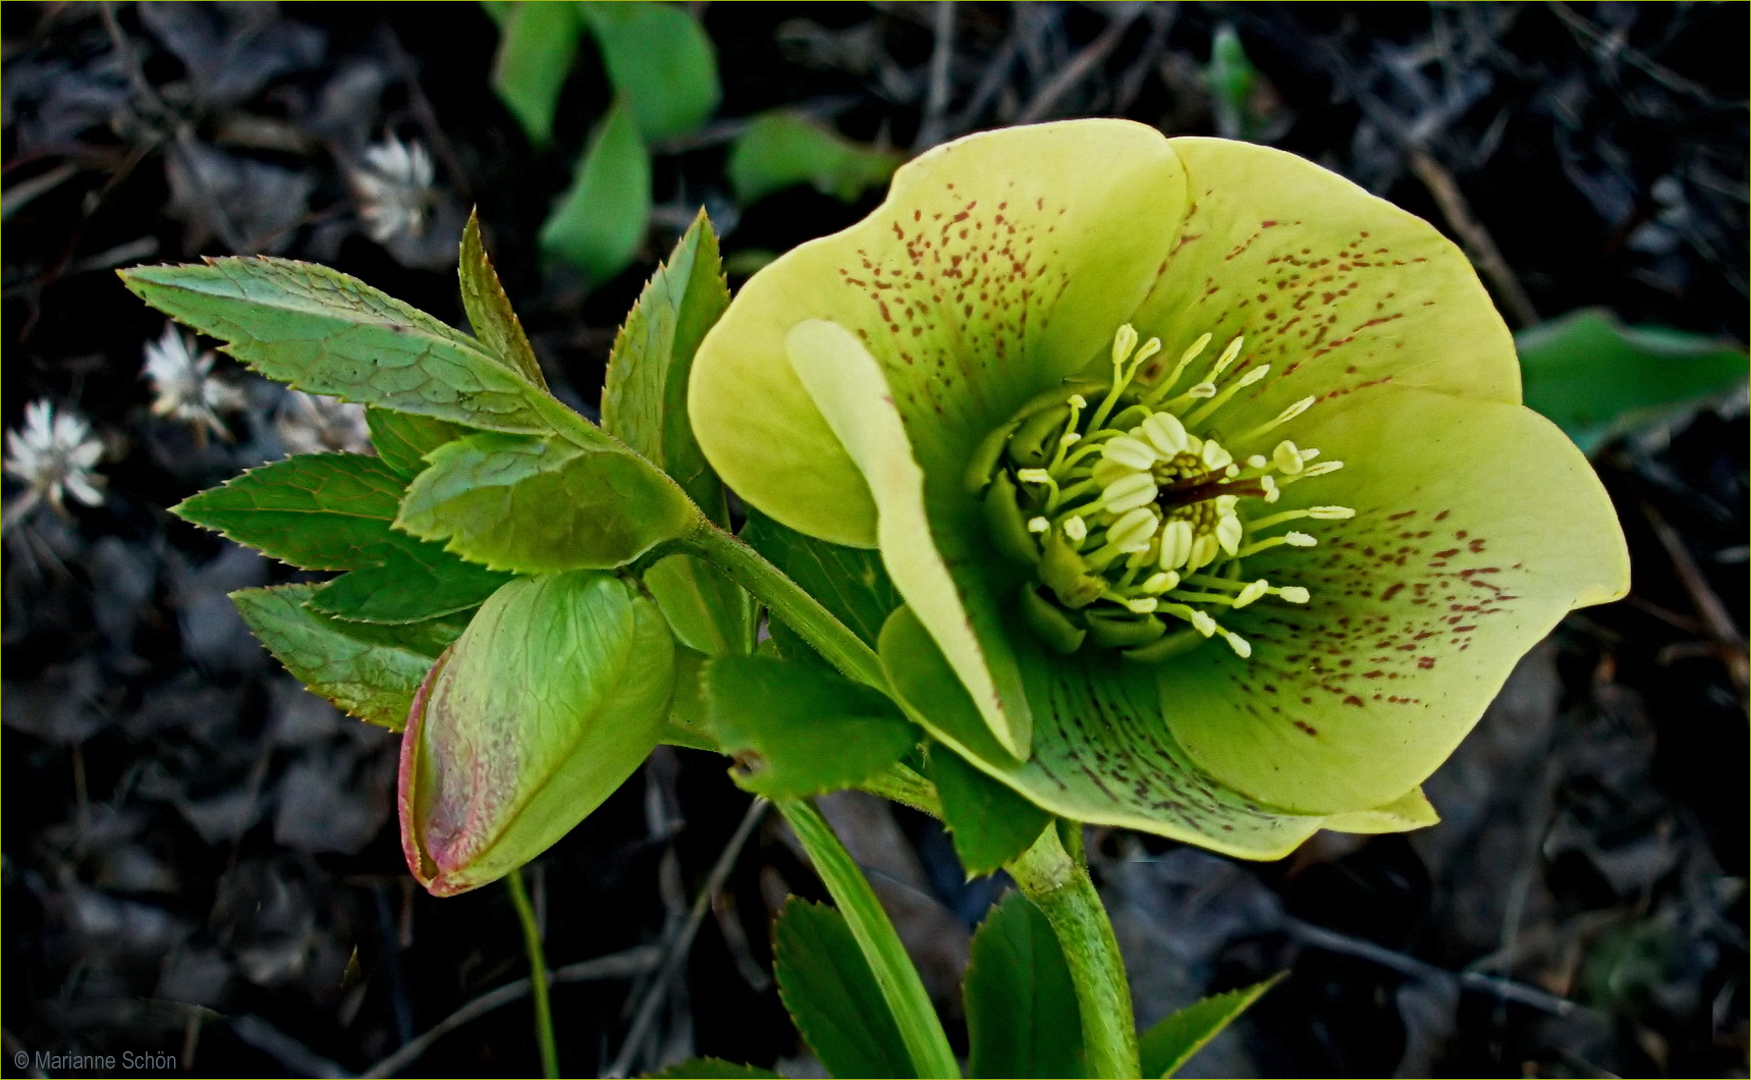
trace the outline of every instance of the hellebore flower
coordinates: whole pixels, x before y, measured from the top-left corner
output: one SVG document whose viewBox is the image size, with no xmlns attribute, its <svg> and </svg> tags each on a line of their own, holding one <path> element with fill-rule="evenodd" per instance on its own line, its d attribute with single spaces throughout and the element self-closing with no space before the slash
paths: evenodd
<svg viewBox="0 0 1751 1080">
<path fill-rule="evenodd" d="M 1046 809 L 1072 819 L 1141 828 L 1243 856 L 1276 857 L 1320 827 L 1385 832 L 1435 821 L 1418 787 L 1472 727 L 1519 657 L 1573 607 L 1613 600 L 1627 589 L 1627 553 L 1609 501 L 1581 454 L 1548 422 L 1522 406 L 1512 338 L 1462 254 L 1429 225 L 1307 161 L 1265 147 L 1205 138 L 1171 139 L 1128 121 L 1087 120 L 983 133 L 932 150 L 898 172 L 887 200 L 862 223 L 789 252 L 750 280 L 699 349 L 690 389 L 690 415 L 707 458 L 746 501 L 794 529 L 837 544 L 876 548 L 907 605 L 888 620 L 879 647 L 891 690 L 937 740 Z"/>
</svg>

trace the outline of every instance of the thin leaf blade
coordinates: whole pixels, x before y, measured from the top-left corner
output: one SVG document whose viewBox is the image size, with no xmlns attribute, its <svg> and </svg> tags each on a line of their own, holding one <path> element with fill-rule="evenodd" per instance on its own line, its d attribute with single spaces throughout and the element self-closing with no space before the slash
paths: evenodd
<svg viewBox="0 0 1751 1080">
<path fill-rule="evenodd" d="M 825 195 L 852 203 L 867 190 L 886 184 L 906 155 L 853 143 L 810 117 L 777 111 L 756 117 L 735 141 L 726 170 L 738 200 L 745 205 L 786 188 L 806 183 Z"/>
<path fill-rule="evenodd" d="M 535 386 L 545 390 L 546 383 L 537 358 L 484 247 L 477 211 L 471 211 L 462 236 L 458 264 L 460 288 L 466 314 L 477 338 L 487 351 Z"/>
<path fill-rule="evenodd" d="M 981 1078 L 1036 1078 L 1081 1077 L 1087 1075 L 1079 1010 L 1071 975 L 1047 918 L 1022 893 L 1013 892 L 991 911 L 974 935 L 964 988 L 970 1045 L 969 1076 Z"/>
<path fill-rule="evenodd" d="M 584 2 L 578 6 L 598 45 L 612 85 L 624 100 L 645 140 L 660 141 L 692 133 L 710 117 L 721 97 L 716 60 L 710 39 L 701 26 L 682 6 L 659 3 Z"/>
<path fill-rule="evenodd" d="M 1243 988 L 1207 997 L 1159 1021 L 1140 1037 L 1142 1072 L 1145 1077 L 1170 1077 L 1265 993 L 1285 976 L 1281 973 L 1268 980 Z"/>
<path fill-rule="evenodd" d="M 582 27 L 571 5 L 563 3 L 524 2 L 509 6 L 499 21 L 502 35 L 494 64 L 492 83 L 495 91 L 518 121 L 532 145 L 539 149 L 549 146 L 558 98 L 575 56 Z"/>
<path fill-rule="evenodd" d="M 944 822 L 968 878 L 990 874 L 1028 849 L 1051 822 L 1050 815 L 1012 789 L 985 775 L 951 750 L 936 744 L 930 752 L 928 774 L 941 796 Z"/>
<path fill-rule="evenodd" d="M 572 187 L 562 196 L 540 230 L 540 248 L 547 257 L 572 265 L 593 282 L 604 282 L 632 264 L 645 235 L 650 215 L 651 168 L 648 150 L 626 105 L 616 103 L 598 123 L 577 168 Z"/>
<path fill-rule="evenodd" d="M 781 998 L 803 1038 L 830 1075 L 837 1077 L 918 1077 L 906 1054 L 894 1019 L 843 915 L 835 909 L 790 897 L 774 926 L 774 967 Z"/>
</svg>

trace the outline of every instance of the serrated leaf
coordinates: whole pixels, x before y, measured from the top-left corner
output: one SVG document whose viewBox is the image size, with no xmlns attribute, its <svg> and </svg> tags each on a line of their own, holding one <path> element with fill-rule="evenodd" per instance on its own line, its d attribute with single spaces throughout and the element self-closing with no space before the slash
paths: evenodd
<svg viewBox="0 0 1751 1080">
<path fill-rule="evenodd" d="M 929 758 L 928 775 L 940 794 L 944 821 L 960 861 L 969 878 L 993 873 L 1032 845 L 1052 820 L 1050 815 L 1007 786 L 997 782 L 945 747 L 933 745 Z"/>
<path fill-rule="evenodd" d="M 1159 1021 L 1140 1037 L 1140 1057 L 1143 1077 L 1170 1077 L 1285 975 L 1280 974 L 1258 984 L 1205 998 Z"/>
<path fill-rule="evenodd" d="M 226 342 L 222 349 L 265 376 L 308 392 L 468 424 L 484 429 L 529 433 L 549 430 L 540 412 L 541 391 L 483 351 L 477 342 L 432 317 L 353 278 L 321 266 L 279 259 L 251 257 L 212 259 L 205 265 L 137 267 L 119 272 L 128 287 L 150 305 L 201 332 Z"/>
<path fill-rule="evenodd" d="M 1521 361 L 1524 403 L 1558 424 L 1583 450 L 1589 453 L 1611 438 L 1645 424 L 1680 415 L 1700 402 L 1746 382 L 1748 367 L 1745 349 L 1730 341 L 1658 327 L 1625 327 L 1605 308 L 1584 309 L 1523 331 L 1515 337 Z"/>
<path fill-rule="evenodd" d="M 1044 915 L 1022 894 L 1014 891 L 992 910 L 974 935 L 963 989 L 970 1045 L 969 1075 L 978 1078 L 1066 1078 L 1087 1076 L 1079 1008 L 1072 979 L 1057 938 Z"/>
<path fill-rule="evenodd" d="M 875 981 L 897 1029 L 909 1062 L 908 1069 L 871 1073 L 876 1076 L 960 1077 L 960 1071 L 938 1018 L 916 970 L 868 882 L 819 811 L 808 800 L 782 800 L 774 803 L 795 833 L 834 900 Z"/>
<path fill-rule="evenodd" d="M 346 452 L 295 456 L 250 470 L 218 487 L 197 494 L 171 509 L 179 517 L 288 564 L 309 570 L 345 570 L 381 564 L 406 537 L 397 537 L 390 528 L 402 498 L 403 480 L 384 460 Z"/>
<path fill-rule="evenodd" d="M 448 443 L 427 455 L 431 466 L 409 486 L 395 526 L 423 539 L 444 542 L 445 549 L 488 567 L 526 573 L 549 573 L 581 568 L 609 568 L 626 564 L 661 542 L 681 536 L 696 523 L 696 511 L 676 486 L 646 461 L 604 436 L 597 445 L 586 447 L 565 441 L 487 433 Z"/>
<path fill-rule="evenodd" d="M 389 624 L 415 623 L 477 608 L 512 576 L 463 561 L 431 544 L 400 536 L 403 546 L 393 549 L 381 564 L 352 570 L 319 587 L 310 597 L 311 608 L 348 621 Z"/>
<path fill-rule="evenodd" d="M 747 522 L 739 537 L 810 593 L 865 642 L 874 645 L 889 614 L 903 602 L 888 576 L 877 551 L 830 544 L 799 533 L 750 508 Z"/>
<path fill-rule="evenodd" d="M 714 111 L 721 96 L 716 61 L 710 38 L 683 6 L 660 3 L 584 2 L 578 6 L 600 49 L 612 86 L 626 103 L 644 139 L 656 142 L 688 134 L 700 127 Z"/>
<path fill-rule="evenodd" d="M 747 654 L 753 649 L 755 608 L 752 597 L 713 565 L 686 554 L 674 554 L 659 561 L 643 574 L 644 583 L 664 612 L 680 641 L 692 648 L 711 655 Z"/>
<path fill-rule="evenodd" d="M 850 203 L 866 191 L 885 184 L 906 155 L 853 143 L 810 117 L 778 111 L 756 117 L 735 140 L 726 171 L 740 203 L 747 204 L 790 186 L 807 183 L 825 195 Z"/>
<path fill-rule="evenodd" d="M 542 149 L 551 143 L 553 121 L 559 95 L 572 66 L 582 28 L 574 7 L 567 3 L 523 2 L 510 6 L 497 18 L 502 34 L 495 60 L 492 81 L 495 91 L 520 124 L 532 145 Z"/>
<path fill-rule="evenodd" d="M 678 1063 L 649 1076 L 650 1080 L 782 1080 L 777 1073 L 744 1064 L 736 1064 L 714 1057 L 698 1057 Z"/>
<path fill-rule="evenodd" d="M 898 1028 L 866 960 L 840 911 L 790 896 L 774 925 L 774 967 L 781 997 L 800 1034 L 831 1077 L 918 1077 L 905 1052 Z"/>
<path fill-rule="evenodd" d="M 423 456 L 438 447 L 456 439 L 479 433 L 478 429 L 430 417 L 375 408 L 367 409 L 367 421 L 373 445 L 380 459 L 405 481 L 410 481 L 428 466 Z"/>
<path fill-rule="evenodd" d="M 460 634 L 462 628 L 450 622 L 428 622 L 393 628 L 337 621 L 305 606 L 316 586 L 300 584 L 233 592 L 230 597 L 248 626 L 285 668 L 310 690 L 354 717 L 395 732 L 403 729 L 415 694 L 439 654 Z"/>
<path fill-rule="evenodd" d="M 458 266 L 461 294 L 467 316 L 477 339 L 490 353 L 537 387 L 546 390 L 547 385 L 538 361 L 484 247 L 476 211 L 471 211 L 462 236 Z"/>
<path fill-rule="evenodd" d="M 737 656 L 715 658 L 705 668 L 704 685 L 710 730 L 722 751 L 738 759 L 737 782 L 747 790 L 772 798 L 793 798 L 852 787 L 894 764 L 917 742 L 918 732 L 881 693 L 828 672 L 797 663 L 763 657 Z"/>
<path fill-rule="evenodd" d="M 627 106 L 617 102 L 599 121 L 578 164 L 572 186 L 560 199 L 541 228 L 539 243 L 544 255 L 575 267 L 594 283 L 608 280 L 630 265 L 642 244 L 649 221 L 651 175 L 649 154 Z"/>
<path fill-rule="evenodd" d="M 617 576 L 586 571 L 512 581 L 492 596 L 429 676 L 414 703 L 402 748 L 399 795 L 404 852 L 417 879 L 436 895 L 450 895 L 495 880 L 541 853 L 594 809 L 639 766 L 660 738 L 673 685 L 673 642 L 656 606 Z"/>
</svg>

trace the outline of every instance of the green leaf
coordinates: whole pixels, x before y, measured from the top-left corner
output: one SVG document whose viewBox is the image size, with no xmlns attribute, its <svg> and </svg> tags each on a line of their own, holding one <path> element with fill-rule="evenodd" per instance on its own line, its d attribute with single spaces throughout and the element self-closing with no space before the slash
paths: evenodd
<svg viewBox="0 0 1751 1080">
<path fill-rule="evenodd" d="M 380 565 L 357 568 L 319 587 L 308 601 L 314 609 L 350 621 L 390 624 L 414 623 L 466 611 L 480 605 L 510 579 L 509 575 L 459 560 L 435 545 L 401 537 L 403 546 L 392 549 Z"/>
<path fill-rule="evenodd" d="M 722 277 L 716 237 L 702 212 L 645 288 L 616 338 L 610 359 L 602 403 L 604 428 L 671 476 L 712 521 L 727 526 L 729 518 L 724 488 L 700 451 L 686 414 L 686 386 L 697 345 L 730 302 Z M 672 556 L 654 566 L 644 579 L 680 638 L 694 648 L 713 654 L 749 652 L 754 638 L 754 606 L 747 593 L 705 563 L 686 556 Z"/>
<path fill-rule="evenodd" d="M 582 26 L 571 4 L 523 1 L 512 6 L 499 21 L 502 35 L 495 61 L 492 86 L 523 128 L 531 144 L 539 149 L 550 145 L 557 99 L 571 68 Z"/>
<path fill-rule="evenodd" d="M 403 480 L 384 460 L 346 452 L 295 456 L 250 470 L 218 487 L 197 494 L 171 509 L 179 517 L 288 564 L 309 570 L 344 570 L 381 564 L 407 538 L 395 536 L 390 527 L 402 498 Z"/>
<path fill-rule="evenodd" d="M 803 845 L 815 869 L 827 887 L 871 971 L 898 1028 L 914 1076 L 956 1078 L 961 1074 L 941 1025 L 919 977 L 893 927 L 864 876 L 817 809 L 806 800 L 782 800 L 775 803 Z"/>
<path fill-rule="evenodd" d="M 279 259 L 254 257 L 212 259 L 205 265 L 137 267 L 119 272 L 127 286 L 147 303 L 199 331 L 228 343 L 222 349 L 267 377 L 311 393 L 503 431 L 538 432 L 549 429 L 540 412 L 541 392 L 487 353 L 474 340 L 426 314 L 348 276 L 318 265 Z"/>
<path fill-rule="evenodd" d="M 700 127 L 714 111 L 721 97 L 716 63 L 711 41 L 699 23 L 682 6 L 660 3 L 586 2 L 578 6 L 598 45 L 613 88 L 623 98 L 645 140 L 659 141 L 688 134 Z"/>
<path fill-rule="evenodd" d="M 489 353 L 536 386 L 546 390 L 546 383 L 537 358 L 506 295 L 482 241 L 477 212 L 471 211 L 461 241 L 458 266 L 461 294 L 467 316 L 479 342 Z"/>
<path fill-rule="evenodd" d="M 749 507 L 747 523 L 739 537 L 827 607 L 830 612 L 867 643 L 874 645 L 889 614 L 903 603 L 887 574 L 877 551 L 829 544 L 791 529 Z"/>
<path fill-rule="evenodd" d="M 398 732 L 404 727 L 413 698 L 436 658 L 461 632 L 461 627 L 449 622 L 429 622 L 391 628 L 341 622 L 306 607 L 315 586 L 301 584 L 233 592 L 230 596 L 247 625 L 281 663 L 310 690 L 356 718 Z"/>
<path fill-rule="evenodd" d="M 547 573 L 582 568 L 607 568 L 624 565 L 663 541 L 681 536 L 695 523 L 697 512 L 677 487 L 647 462 L 604 435 L 598 445 L 587 447 L 564 441 L 485 433 L 446 444 L 427 455 L 431 466 L 410 484 L 396 526 L 426 540 L 445 541 L 445 549 L 488 567 L 526 573 Z"/>
<path fill-rule="evenodd" d="M 615 276 L 633 261 L 643 240 L 649 220 L 651 176 L 649 154 L 627 107 L 617 102 L 598 123 L 578 167 L 570 190 L 559 200 L 540 231 L 540 248 L 546 256 L 570 264 L 596 283 Z"/>
<path fill-rule="evenodd" d="M 781 997 L 800 1034 L 831 1077 L 919 1077 L 906 1055 L 897 1024 L 845 918 L 837 910 L 790 896 L 774 926 L 774 966 Z"/>
<path fill-rule="evenodd" d="M 1049 815 L 1017 792 L 985 775 L 947 747 L 932 746 L 928 774 L 941 796 L 944 821 L 968 878 L 990 874 L 1029 848 L 1053 819 Z"/>
<path fill-rule="evenodd" d="M 656 606 L 614 575 L 586 571 L 511 581 L 485 604 L 428 679 L 415 703 L 403 743 L 399 795 L 404 849 L 417 879 L 436 895 L 451 895 L 497 879 L 538 855 L 591 812 L 641 764 L 662 734 L 674 677 L 673 641 Z"/>
<path fill-rule="evenodd" d="M 660 740 L 665 744 L 722 753 L 711 732 L 703 683 L 703 674 L 710 657 L 684 646 L 675 649 L 675 686 L 669 705 L 666 725 Z"/>
<path fill-rule="evenodd" d="M 1281 974 L 1251 986 L 1207 997 L 1161 1020 L 1140 1037 L 1140 1050 L 1143 1077 L 1170 1077 L 1260 997 L 1285 976 Z"/>
<path fill-rule="evenodd" d="M 779 1074 L 752 1066 L 735 1064 L 715 1057 L 699 1057 L 680 1062 L 650 1076 L 650 1080 L 780 1080 Z"/>
<path fill-rule="evenodd" d="M 808 117 L 783 111 L 757 116 L 737 138 L 730 153 L 727 171 L 738 200 L 744 205 L 791 186 L 807 183 L 824 194 L 848 203 L 857 200 L 865 191 L 885 184 L 905 158 L 905 154 L 873 148 L 847 140 L 828 127 Z"/>
<path fill-rule="evenodd" d="M 1748 368 L 1745 348 L 1729 341 L 1658 327 L 1625 327 L 1605 308 L 1581 310 L 1521 332 L 1515 339 L 1521 362 L 1525 404 L 1557 423 L 1588 454 L 1611 438 L 1650 423 L 1679 417 L 1697 404 L 1746 382 Z"/>
<path fill-rule="evenodd" d="M 704 685 L 711 731 L 723 752 L 738 759 L 737 782 L 746 789 L 771 798 L 793 798 L 856 786 L 898 761 L 917 742 L 918 732 L 886 697 L 874 690 L 807 665 L 763 657 L 739 656 L 715 658 L 706 668 Z"/>
<path fill-rule="evenodd" d="M 404 481 L 410 481 L 427 467 L 425 455 L 445 443 L 479 433 L 477 429 L 430 417 L 370 407 L 367 411 L 367 421 L 373 445 L 380 459 Z"/>
<path fill-rule="evenodd" d="M 1063 1078 L 1087 1076 L 1079 1009 L 1069 969 L 1050 924 L 1034 904 L 1017 891 L 993 909 L 975 933 L 965 979 L 964 996 L 970 1043 L 969 1076 L 981 1078 Z"/>
</svg>

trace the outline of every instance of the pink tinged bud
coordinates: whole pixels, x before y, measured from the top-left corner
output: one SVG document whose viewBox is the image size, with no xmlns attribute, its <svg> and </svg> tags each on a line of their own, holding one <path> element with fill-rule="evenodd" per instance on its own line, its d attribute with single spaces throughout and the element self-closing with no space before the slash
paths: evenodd
<svg viewBox="0 0 1751 1080">
<path fill-rule="evenodd" d="M 404 854 L 416 879 L 436 896 L 454 895 L 495 880 L 539 855 L 591 812 L 637 768 L 654 747 L 663 727 L 673 683 L 674 646 L 667 624 L 654 604 L 612 574 L 582 571 L 513 581 L 493 595 L 430 673 L 414 699 L 401 749 L 398 800 Z"/>
</svg>

